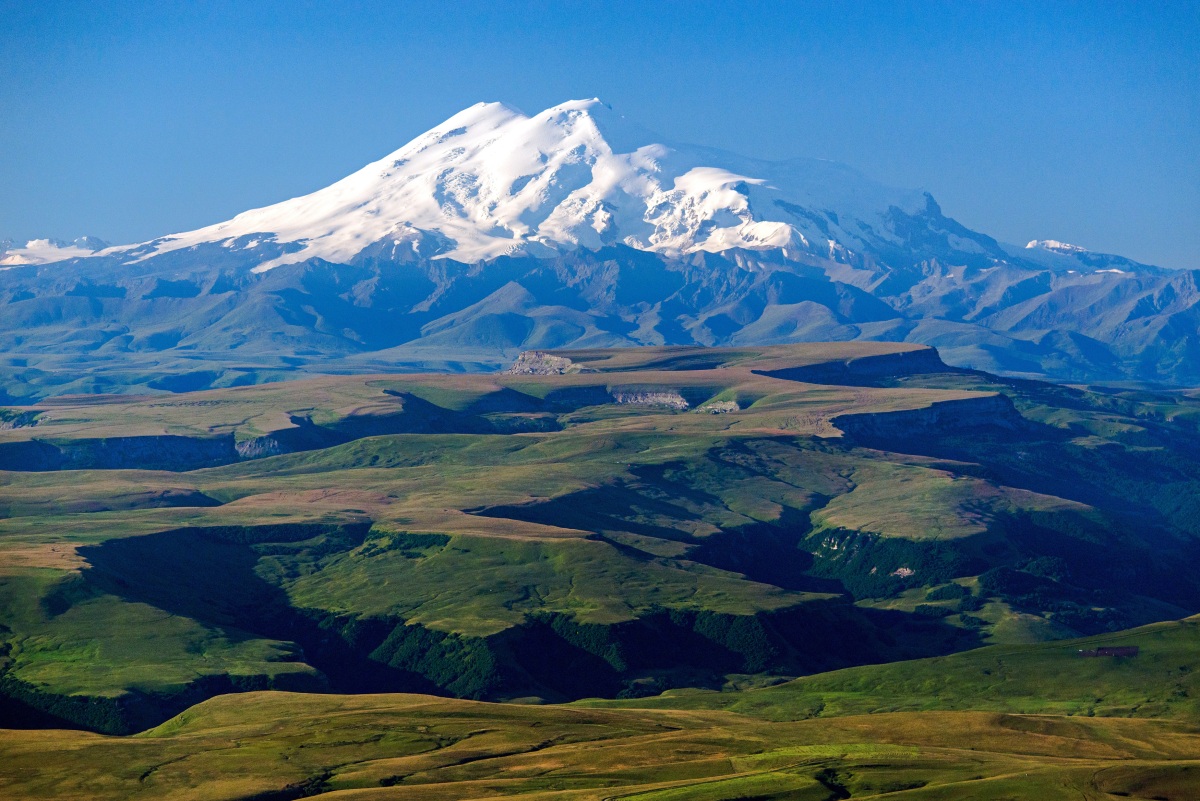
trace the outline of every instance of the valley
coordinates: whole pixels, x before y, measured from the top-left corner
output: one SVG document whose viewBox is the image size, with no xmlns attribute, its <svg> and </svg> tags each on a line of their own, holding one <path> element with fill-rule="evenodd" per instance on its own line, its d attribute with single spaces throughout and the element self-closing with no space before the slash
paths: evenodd
<svg viewBox="0 0 1200 801">
<path fill-rule="evenodd" d="M 272 384 L 149 396 L 64 396 L 5 409 L 0 437 L 0 705 L 8 765 L 35 758 L 38 748 L 65 748 L 82 761 L 55 780 L 16 766 L 0 774 L 29 797 L 133 797 L 135 786 L 88 772 L 88 759 L 202 763 L 231 726 L 246 732 L 265 765 L 225 786 L 180 777 L 136 783 L 146 797 L 286 799 L 356 787 L 413 787 L 411 798 L 470 797 L 448 778 L 539 794 L 629 786 L 657 797 L 845 798 L 907 784 L 904 797 L 981 797 L 951 782 L 1031 770 L 1072 787 L 1168 786 L 1191 769 L 1174 757 L 1157 766 L 1112 738 L 1172 738 L 1182 756 L 1191 736 L 1170 721 L 1190 718 L 1195 623 L 1168 623 L 1200 610 L 1200 580 L 1177 568 L 1198 556 L 1200 403 L 1186 392 L 1087 389 L 1006 378 L 946 366 L 934 350 L 906 344 L 814 343 L 771 347 L 600 349 L 528 353 L 502 374 L 330 376 Z M 645 738 L 665 737 L 702 756 L 600 776 L 595 749 L 615 755 Z M 351 763 L 314 743 L 302 767 L 268 767 L 294 747 L 296 726 L 356 745 Z M 1075 721 L 1059 745 L 1031 755 L 1012 732 Z M 939 725 L 978 727 L 985 756 L 968 755 L 937 738 Z M 1129 641 L 1141 644 L 1136 658 L 1080 658 L 1078 649 Z M 525 780 L 549 751 L 572 779 Z M 842 720 L 836 756 L 814 718 Z M 889 768 L 869 767 L 853 754 L 879 752 Z M 524 731 L 553 721 L 558 729 L 527 742 Z M 918 784 L 948 784 L 944 795 L 918 793 Z M 222 709 L 247 711 L 236 723 Z"/>
</svg>

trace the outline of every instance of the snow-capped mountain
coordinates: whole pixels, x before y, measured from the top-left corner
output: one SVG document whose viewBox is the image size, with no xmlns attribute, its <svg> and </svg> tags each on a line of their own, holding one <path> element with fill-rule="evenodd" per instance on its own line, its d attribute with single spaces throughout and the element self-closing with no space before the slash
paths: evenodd
<svg viewBox="0 0 1200 801">
<path fill-rule="evenodd" d="M 863 257 L 898 264 L 937 258 L 984 264 L 1021 258 L 1019 253 L 944 217 L 928 193 L 889 189 L 840 164 L 811 158 L 771 163 L 704 147 L 671 145 L 594 99 L 567 102 L 530 117 L 503 103 L 481 103 L 464 110 L 394 152 L 330 186 L 308 195 L 241 214 L 231 220 L 130 248 L 142 258 L 209 244 L 266 254 L 255 271 L 315 259 L 348 264 L 363 256 L 403 259 L 447 259 L 467 264 L 520 254 L 542 258 L 618 244 L 675 258 L 696 252 L 775 251 L 786 260 L 811 257 L 845 261 Z"/>
<path fill-rule="evenodd" d="M 56 239 L 38 239 L 30 240 L 18 247 L 10 240 L 0 240 L 0 268 L 26 265 L 51 263 L 88 256 L 109 247 L 109 244 L 95 237 L 84 236 L 69 242 Z"/>
<path fill-rule="evenodd" d="M 647 344 L 744 344 L 826 339 L 885 339 L 937 345 L 951 363 L 997 371 L 1072 379 L 1200 380 L 1200 271 L 1168 271 L 1049 239 L 1006 245 L 946 217 L 929 193 L 887 188 L 842 165 L 810 158 L 771 163 L 708 148 L 664 142 L 596 100 L 566 102 L 530 117 L 498 102 L 474 105 L 332 186 L 200 229 L 115 248 L 88 239 L 65 244 L 39 240 L 0 254 L 0 351 L 25 369 L 53 360 L 60 381 L 65 357 L 83 359 L 90 382 L 99 380 L 98 363 L 126 371 L 110 388 L 158 380 L 128 365 L 175 359 L 209 383 L 261 380 L 294 368 L 393 369 L 399 366 L 471 369 L 503 364 L 522 349 Z M 24 391 L 40 384 L 24 376 L 17 385 Z"/>
<path fill-rule="evenodd" d="M 474 262 L 512 255 L 544 256 L 617 244 L 673 256 L 699 251 L 804 249 L 827 256 L 841 247 L 865 251 L 873 237 L 888 236 L 890 209 L 920 215 L 928 205 L 923 193 L 887 190 L 840 165 L 811 159 L 771 164 L 703 148 L 667 145 L 595 99 L 567 102 L 530 117 L 502 103 L 482 103 L 466 109 L 392 153 L 325 189 L 285 202 L 241 214 L 230 221 L 155 241 L 150 252 L 157 254 L 217 241 L 243 248 L 283 244 L 288 252 L 263 262 L 257 270 L 314 258 L 346 264 L 365 252 Z"/>
</svg>

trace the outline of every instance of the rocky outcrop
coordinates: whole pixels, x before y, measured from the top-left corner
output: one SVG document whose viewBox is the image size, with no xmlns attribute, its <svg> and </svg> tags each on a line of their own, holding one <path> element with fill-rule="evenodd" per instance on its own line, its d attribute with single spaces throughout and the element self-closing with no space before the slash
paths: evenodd
<svg viewBox="0 0 1200 801">
<path fill-rule="evenodd" d="M 721 414 L 737 412 L 741 410 L 738 402 L 727 400 L 713 401 L 699 407 L 694 411 L 703 413 L 716 414 Z"/>
<path fill-rule="evenodd" d="M 678 410 L 685 410 L 689 408 L 690 404 L 679 392 L 671 390 L 658 390 L 614 389 L 610 393 L 614 402 L 618 404 L 661 407 Z"/>
<path fill-rule="evenodd" d="M 251 459 L 264 458 L 281 454 L 285 452 L 278 440 L 271 436 L 261 436 L 237 442 L 235 448 L 238 455 L 241 459 Z"/>
<path fill-rule="evenodd" d="M 37 419 L 41 413 L 36 411 L 21 411 L 13 409 L 0 409 L 0 430 L 11 430 L 19 428 L 29 427 L 37 425 Z"/>
<path fill-rule="evenodd" d="M 521 353 L 516 361 L 506 372 L 515 375 L 557 375 L 584 372 L 584 368 L 565 357 L 543 351 L 526 351 Z"/>
</svg>

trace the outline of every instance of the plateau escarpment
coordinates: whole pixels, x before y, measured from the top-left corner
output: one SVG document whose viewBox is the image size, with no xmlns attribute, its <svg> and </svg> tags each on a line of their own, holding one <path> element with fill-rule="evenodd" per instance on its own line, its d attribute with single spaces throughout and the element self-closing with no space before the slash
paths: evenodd
<svg viewBox="0 0 1200 801">
<path fill-rule="evenodd" d="M 843 360 L 827 361 L 776 370 L 763 370 L 764 374 L 783 379 L 818 384 L 857 385 L 869 386 L 881 380 L 890 380 L 917 375 L 962 372 L 945 364 L 935 348 L 914 348 L 890 353 L 868 355 Z"/>
<path fill-rule="evenodd" d="M 69 439 L 57 441 L 51 438 L 0 443 L 0 470 L 21 471 L 125 469 L 185 471 L 226 464 L 236 460 L 238 455 L 232 435 L 208 437 L 193 437 L 165 435 Z"/>
<path fill-rule="evenodd" d="M 988 429 L 1014 432 L 1030 428 L 1034 425 L 1021 416 L 1010 398 L 998 393 L 992 395 L 935 402 L 924 408 L 883 412 L 848 414 L 835 417 L 830 421 L 838 428 L 853 437 L 887 446 L 887 442 L 940 434 L 969 432 L 973 430 Z"/>
</svg>

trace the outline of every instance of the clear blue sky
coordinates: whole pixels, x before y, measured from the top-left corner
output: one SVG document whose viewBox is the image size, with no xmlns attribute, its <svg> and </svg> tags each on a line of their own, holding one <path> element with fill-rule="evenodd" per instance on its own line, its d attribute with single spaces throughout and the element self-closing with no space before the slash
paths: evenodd
<svg viewBox="0 0 1200 801">
<path fill-rule="evenodd" d="M 1173 267 L 1200 267 L 1200 3 L 842 2 L 608 2 L 486 3 L 298 2 L 0 2 L 0 235 L 72 237 L 87 233 L 122 243 L 217 222 L 241 211 L 319 188 L 384 155 L 454 112 L 479 100 L 504 100 L 532 113 L 569 98 L 597 96 L 668 139 L 712 145 L 759 157 L 817 156 L 845 162 L 888 184 L 929 189 L 951 216 L 1008 242 L 1050 237 Z"/>
</svg>

